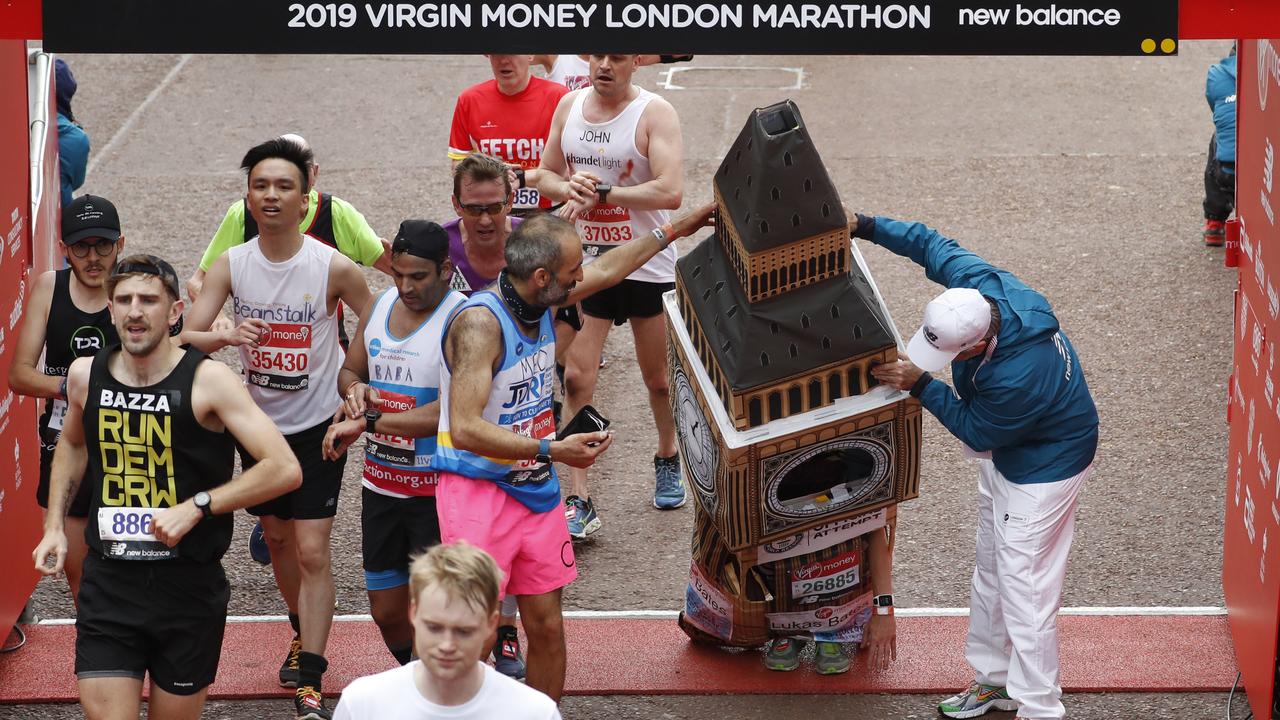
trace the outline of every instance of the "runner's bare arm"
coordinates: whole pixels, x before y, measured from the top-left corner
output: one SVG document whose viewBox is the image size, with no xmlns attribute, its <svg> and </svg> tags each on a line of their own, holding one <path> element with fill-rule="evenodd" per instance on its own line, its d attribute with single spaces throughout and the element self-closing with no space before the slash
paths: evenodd
<svg viewBox="0 0 1280 720">
<path fill-rule="evenodd" d="M 454 447 L 490 457 L 509 459 L 532 459 L 537 455 L 540 443 L 538 439 L 522 436 L 484 420 L 481 414 L 492 390 L 492 378 L 502 351 L 501 328 L 496 318 L 484 308 L 472 308 L 463 311 L 452 322 L 445 341 L 445 355 L 452 372 L 450 395 L 450 441 Z M 588 467 L 611 443 L 611 435 L 607 432 L 577 434 L 551 442 L 551 457 L 575 467 Z"/>
<path fill-rule="evenodd" d="M 366 320 L 368 312 L 360 317 L 356 332 L 349 345 L 341 368 L 338 373 L 337 390 L 343 402 L 342 410 L 348 418 L 354 419 L 363 416 L 367 405 L 368 378 L 369 376 L 367 351 L 364 333 L 367 324 Z"/>
<path fill-rule="evenodd" d="M 568 176 L 569 172 L 561 146 L 561 139 L 567 118 L 578 90 L 562 96 L 555 110 L 546 144 L 542 153 L 537 175 L 537 188 L 540 194 L 556 202 L 564 201 L 568 197 L 569 189 Z"/>
<path fill-rule="evenodd" d="M 334 253 L 329 267 L 330 311 L 334 312 L 339 299 L 362 319 L 371 300 L 371 294 L 363 274 L 355 263 L 341 254 Z"/>
<path fill-rule="evenodd" d="M 186 283 L 186 288 L 189 300 L 194 304 L 202 290 L 206 272 L 198 266 Z"/>
<path fill-rule="evenodd" d="M 608 195 L 607 203 L 638 210 L 676 209 L 681 206 L 683 199 L 683 149 L 681 127 L 675 109 L 664 99 L 656 98 L 645 108 L 637 127 L 637 150 L 648 156 L 653 179 L 635 186 L 614 186 Z"/>
<path fill-rule="evenodd" d="M 682 215 L 669 224 L 669 230 L 667 240 L 659 240 L 655 231 L 638 239 L 625 243 L 583 268 L 583 280 L 574 287 L 563 305 L 570 305 L 620 282 L 670 243 L 680 238 L 692 235 L 702 228 L 713 225 L 714 203 L 709 203 Z"/>
<path fill-rule="evenodd" d="M 52 271 L 46 271 L 37 278 L 28 297 L 19 332 L 18 341 L 8 376 L 9 387 L 16 393 L 36 397 L 51 398 L 60 396 L 62 378 L 45 374 L 37 368 L 44 348 L 46 328 L 56 274 Z"/>
<path fill-rule="evenodd" d="M 78 490 L 86 469 L 88 456 L 83 431 L 83 407 L 87 396 L 88 378 L 93 358 L 81 358 L 74 361 L 68 370 L 68 407 L 63 426 L 51 465 L 48 504 L 44 525 L 44 536 L 33 552 L 33 560 L 38 571 L 46 575 L 52 575 L 62 570 L 67 552 L 67 542 L 64 530 L 64 519 L 71 500 Z M 47 560 L 52 554 L 55 565 L 46 566 Z"/>
<path fill-rule="evenodd" d="M 379 240 L 383 247 L 383 253 L 372 266 L 375 269 L 388 276 L 392 276 L 391 261 L 392 254 L 390 241 L 380 237 Z"/>
<path fill-rule="evenodd" d="M 271 419 L 253 402 L 239 375 L 219 361 L 207 360 L 197 366 L 192 389 L 192 412 L 203 427 L 213 430 L 225 428 L 257 462 L 253 467 L 224 484 L 209 491 L 211 497 L 210 508 L 216 514 L 225 514 L 241 508 L 265 502 L 297 488 L 301 483 L 301 469 L 293 452 Z M 203 518 L 203 514 L 189 498 L 173 507 L 167 508 L 155 514 L 154 531 L 157 539 L 172 547 Z"/>
<path fill-rule="evenodd" d="M 225 252 L 215 260 L 205 278 L 204 285 L 186 318 L 183 332 L 180 336 L 182 344 L 188 343 L 205 353 L 212 353 L 228 345 L 237 346 L 248 343 L 256 347 L 270 327 L 264 320 L 254 318 L 243 321 L 240 325 L 225 330 L 211 330 L 211 325 L 220 312 L 231 292 L 229 257 Z"/>
<path fill-rule="evenodd" d="M 892 557 L 889 537 L 896 531 L 896 518 L 885 527 L 871 532 L 868 545 L 868 560 L 871 570 L 871 582 L 872 592 L 877 595 L 893 594 L 892 571 Z M 883 669 L 897 659 L 896 650 L 896 623 L 893 614 L 884 615 L 872 614 L 867 628 L 862 646 L 869 649 L 869 664 L 874 668 Z"/>
</svg>

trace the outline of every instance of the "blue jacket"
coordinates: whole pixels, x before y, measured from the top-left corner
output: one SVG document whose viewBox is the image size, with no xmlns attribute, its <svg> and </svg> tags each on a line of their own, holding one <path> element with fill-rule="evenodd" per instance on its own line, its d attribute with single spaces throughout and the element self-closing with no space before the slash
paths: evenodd
<svg viewBox="0 0 1280 720">
<path fill-rule="evenodd" d="M 1236 121 L 1237 59 L 1235 55 L 1230 55 L 1208 69 L 1206 81 L 1206 99 L 1212 111 L 1215 125 L 1217 161 L 1234 165 L 1236 152 Z M 1233 167 L 1223 168 L 1228 172 L 1233 172 Z"/>
<path fill-rule="evenodd" d="M 1099 418 L 1076 353 L 1060 327 L 1048 301 L 1011 274 L 993 266 L 925 225 L 876 217 L 872 241 L 923 266 L 928 278 L 949 288 L 973 288 L 997 303 L 1002 318 L 993 353 L 951 363 L 955 391 L 937 379 L 930 380 L 917 392 L 921 403 L 951 432 L 976 452 L 990 451 L 997 470 L 1010 481 L 1024 484 L 1057 481 L 1077 475 L 1092 463 L 1097 447 Z"/>
<path fill-rule="evenodd" d="M 73 191 L 84 184 L 90 149 L 89 139 L 85 131 L 59 112 L 57 118 L 58 143 L 61 181 L 61 201 L 63 207 L 69 206 L 73 196 Z"/>
</svg>

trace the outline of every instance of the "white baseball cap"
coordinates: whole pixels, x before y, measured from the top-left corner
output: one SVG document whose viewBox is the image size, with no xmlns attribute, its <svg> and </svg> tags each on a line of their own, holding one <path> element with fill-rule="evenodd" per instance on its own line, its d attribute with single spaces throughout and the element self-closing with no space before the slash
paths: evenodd
<svg viewBox="0 0 1280 720">
<path fill-rule="evenodd" d="M 990 327 L 991 313 L 989 303 L 978 290 L 969 288 L 953 288 L 947 290 L 929 302 L 924 311 L 922 326 L 912 338 L 907 347 L 907 355 L 913 364 L 927 372 L 936 372 L 947 366 L 956 356 L 981 342 Z"/>
</svg>

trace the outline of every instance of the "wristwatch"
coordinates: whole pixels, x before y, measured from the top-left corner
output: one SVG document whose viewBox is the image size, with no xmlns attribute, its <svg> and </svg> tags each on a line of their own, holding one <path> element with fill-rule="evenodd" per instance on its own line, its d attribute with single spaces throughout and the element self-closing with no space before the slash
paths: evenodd
<svg viewBox="0 0 1280 720">
<path fill-rule="evenodd" d="M 378 409 L 373 407 L 367 407 L 365 413 L 365 430 L 367 433 L 376 434 L 375 425 L 377 421 L 383 413 Z"/>
<path fill-rule="evenodd" d="M 607 183 L 596 183 L 596 193 L 600 203 L 605 203 L 608 195 L 612 189 L 612 185 Z"/>
<path fill-rule="evenodd" d="M 550 439 L 543 438 L 539 442 L 539 447 L 534 459 L 538 462 L 546 464 L 550 464 L 552 460 L 550 453 L 550 447 L 551 443 Z"/>
<path fill-rule="evenodd" d="M 526 187 L 526 173 L 525 169 L 521 167 L 514 168 L 514 173 L 518 182 L 518 188 L 522 189 Z"/>
<path fill-rule="evenodd" d="M 893 597 L 891 594 L 875 595 L 871 601 L 877 615 L 887 615 L 892 614 L 893 604 Z"/>
<path fill-rule="evenodd" d="M 209 518 L 213 516 L 213 512 L 210 505 L 211 501 L 211 497 L 209 493 L 205 491 L 197 492 L 193 497 L 193 503 L 201 512 L 203 518 Z"/>
</svg>

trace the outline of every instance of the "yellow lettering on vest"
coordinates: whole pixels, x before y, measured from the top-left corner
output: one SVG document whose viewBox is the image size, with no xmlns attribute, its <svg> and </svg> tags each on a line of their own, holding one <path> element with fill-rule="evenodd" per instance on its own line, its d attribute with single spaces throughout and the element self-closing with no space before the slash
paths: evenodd
<svg viewBox="0 0 1280 720">
<path fill-rule="evenodd" d="M 102 501 L 104 505 L 111 506 L 121 506 L 125 504 L 124 486 L 123 479 L 120 474 L 104 474 L 103 478 L 102 495 Z"/>
<path fill-rule="evenodd" d="M 99 427 L 98 437 L 99 441 L 106 440 L 109 434 L 111 439 L 117 443 L 121 441 L 121 434 L 120 430 L 123 423 L 122 414 L 117 410 L 113 409 L 99 408 L 98 429 Z"/>
<path fill-rule="evenodd" d="M 157 440 L 166 448 L 171 447 L 170 420 L 169 416 L 158 416 L 149 414 L 144 416 L 146 419 L 146 430 L 147 444 L 151 445 Z"/>
</svg>

